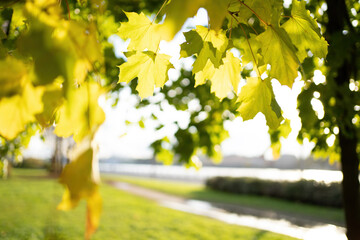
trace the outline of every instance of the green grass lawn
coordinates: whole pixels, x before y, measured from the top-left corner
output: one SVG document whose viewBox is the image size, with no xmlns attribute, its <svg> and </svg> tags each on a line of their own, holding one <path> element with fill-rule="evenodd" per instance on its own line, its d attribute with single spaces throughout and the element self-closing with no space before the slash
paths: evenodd
<svg viewBox="0 0 360 240">
<path fill-rule="evenodd" d="M 103 199 L 103 211 L 100 226 L 92 239 L 107 240 L 119 239 L 124 240 L 198 240 L 202 239 L 211 240 L 283 240 L 292 238 L 264 231 L 222 223 L 208 218 L 171 210 L 160 206 L 154 202 L 123 192 L 106 185 L 101 185 L 101 192 Z M 61 212 L 54 209 L 61 199 L 62 187 L 55 179 L 46 178 L 46 173 L 41 170 L 18 170 L 13 170 L 13 177 L 7 180 L 0 180 L 0 239 L 13 240 L 35 240 L 39 239 L 52 240 L 70 240 L 83 239 L 85 220 L 85 205 L 83 201 L 75 210 L 67 212 Z"/>
<path fill-rule="evenodd" d="M 115 180 L 122 181 L 134 184 L 167 193 L 172 194 L 186 198 L 193 199 L 203 200 L 212 202 L 225 203 L 238 204 L 242 206 L 253 207 L 259 209 L 266 209 L 291 214 L 297 216 L 301 216 L 332 223 L 343 224 L 344 220 L 343 213 L 341 209 L 317 206 L 292 202 L 273 198 L 244 195 L 234 194 L 211 190 L 200 184 L 176 182 L 172 181 L 165 181 L 148 178 L 132 177 L 113 175 L 103 175 L 103 180 Z"/>
</svg>

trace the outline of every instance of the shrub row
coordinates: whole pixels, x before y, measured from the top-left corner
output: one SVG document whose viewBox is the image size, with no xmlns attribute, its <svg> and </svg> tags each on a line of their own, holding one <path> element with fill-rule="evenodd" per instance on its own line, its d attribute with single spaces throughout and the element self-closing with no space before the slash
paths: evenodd
<svg viewBox="0 0 360 240">
<path fill-rule="evenodd" d="M 34 169 L 49 168 L 50 163 L 47 161 L 39 159 L 33 158 L 27 158 L 13 166 L 16 168 L 29 168 Z"/>
<path fill-rule="evenodd" d="M 215 177 L 207 180 L 206 182 L 206 186 L 211 189 L 230 193 L 265 196 L 283 199 L 293 201 L 317 205 L 341 208 L 342 204 L 341 187 L 340 183 L 330 183 L 318 182 L 310 180 L 302 180 L 294 182 L 282 181 L 272 181 L 253 178 L 244 178 L 222 177 Z"/>
</svg>

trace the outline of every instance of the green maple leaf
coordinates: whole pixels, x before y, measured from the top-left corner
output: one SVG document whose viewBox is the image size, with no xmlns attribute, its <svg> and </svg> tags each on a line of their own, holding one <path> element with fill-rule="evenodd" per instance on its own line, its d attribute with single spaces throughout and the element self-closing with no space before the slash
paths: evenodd
<svg viewBox="0 0 360 240">
<path fill-rule="evenodd" d="M 125 12 L 126 16 L 127 16 L 129 21 L 122 23 L 118 30 L 118 34 L 121 38 L 126 39 L 131 38 L 130 43 L 127 50 L 135 50 L 142 51 L 146 49 L 155 52 L 158 48 L 161 39 L 160 34 L 158 28 L 159 24 L 152 23 L 143 13 Z"/>
<path fill-rule="evenodd" d="M 169 61 L 171 57 L 167 55 L 163 54 L 157 54 L 150 51 L 144 52 L 137 52 L 129 57 L 127 62 L 119 66 L 120 70 L 119 78 L 119 82 L 124 82 L 128 83 L 135 78 L 138 77 L 138 84 L 136 90 L 138 91 L 141 98 L 144 98 L 152 95 L 154 90 L 154 85 L 157 87 L 162 87 L 168 79 L 168 70 L 174 66 Z"/>
<path fill-rule="evenodd" d="M 244 121 L 252 119 L 260 112 L 264 114 L 267 122 L 267 124 L 270 128 L 275 129 L 278 127 L 283 119 L 281 115 L 281 110 L 275 99 L 271 85 L 271 83 L 269 79 L 263 81 L 258 77 L 250 77 L 252 78 L 247 78 L 247 82 L 245 86 L 242 87 L 239 96 L 238 101 L 240 104 L 239 108 L 237 109 Z"/>
<path fill-rule="evenodd" d="M 294 0 L 292 4 L 291 16 L 289 20 L 282 25 L 282 26 L 286 31 L 294 44 L 298 49 L 297 55 L 300 61 L 307 57 L 307 50 L 310 49 L 313 54 L 321 58 L 325 58 L 327 54 L 328 43 L 326 41 L 321 35 L 317 24 L 315 20 L 310 16 L 310 12 L 306 10 L 305 5 L 306 5 L 305 1 L 298 1 Z"/>
<path fill-rule="evenodd" d="M 274 24 L 276 27 L 278 24 L 278 20 L 281 14 L 282 9 L 283 5 L 283 0 L 269 0 L 265 1 L 261 0 L 245 0 L 243 1 L 233 1 L 230 3 L 229 10 L 237 20 L 239 22 L 243 23 L 248 24 L 248 20 L 255 12 L 259 18 L 267 24 Z M 236 25 L 236 23 L 233 22 L 233 25 Z"/>
<path fill-rule="evenodd" d="M 261 54 L 264 58 L 264 61 L 271 65 L 270 76 L 276 78 L 282 85 L 286 85 L 292 87 L 294 81 L 298 74 L 297 70 L 299 66 L 299 61 L 295 53 L 296 51 L 289 37 L 284 29 L 277 27 L 269 26 L 266 31 L 258 35 L 257 39 L 261 44 Z"/>
<path fill-rule="evenodd" d="M 240 22 L 243 23 L 247 24 L 248 20 L 253 14 L 252 12 L 239 1 L 231 1 L 230 5 L 229 3 L 228 11 L 234 14 L 233 16 Z M 245 3 L 249 6 L 252 2 L 252 1 L 245 0 L 244 3 Z M 237 25 L 237 24 L 236 20 L 235 23 L 233 20 L 233 25 Z M 232 16 L 228 16 L 229 20 L 231 20 Z"/>
<path fill-rule="evenodd" d="M 255 34 L 250 34 L 248 38 L 249 39 L 243 38 L 238 39 L 240 40 L 234 41 L 234 45 L 238 48 L 240 49 L 241 57 L 242 62 L 243 66 L 247 65 L 248 63 L 256 61 L 256 64 L 260 65 L 259 64 L 260 59 L 261 61 L 261 56 L 258 52 L 261 46 L 259 41 L 257 39 Z"/>
<path fill-rule="evenodd" d="M 186 41 L 180 45 L 181 48 L 180 53 L 180 57 L 183 58 L 189 57 L 195 54 L 201 53 L 200 52 L 203 47 L 204 46 L 202 37 L 201 37 L 197 31 L 193 30 L 192 30 L 184 33 L 183 33 L 185 37 Z"/>
<path fill-rule="evenodd" d="M 265 1 L 261 0 L 253 0 L 255 1 L 251 1 L 251 3 L 250 7 L 257 13 L 260 18 L 268 24 L 272 24 L 276 26 L 278 25 L 278 23 L 281 13 L 283 6 L 283 0 L 269 0 Z"/>
</svg>

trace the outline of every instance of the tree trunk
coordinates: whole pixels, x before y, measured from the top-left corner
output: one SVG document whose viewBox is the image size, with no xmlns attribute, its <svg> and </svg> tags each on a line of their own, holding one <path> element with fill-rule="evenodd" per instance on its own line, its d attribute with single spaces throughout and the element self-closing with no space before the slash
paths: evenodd
<svg viewBox="0 0 360 240">
<path fill-rule="evenodd" d="M 360 196 L 359 192 L 360 188 L 359 184 L 358 175 L 359 159 L 356 150 L 357 141 L 356 138 L 351 138 L 340 132 L 339 137 L 341 152 L 341 163 L 343 176 L 342 189 L 342 193 L 344 205 L 346 225 L 347 229 L 347 236 L 349 240 L 360 240 Z"/>
<path fill-rule="evenodd" d="M 343 177 L 342 188 L 342 193 L 345 213 L 345 217 L 347 232 L 347 236 L 349 240 L 360 240 L 360 197 L 359 174 L 359 158 L 356 150 L 358 141 L 356 134 L 356 130 L 352 123 L 351 114 L 348 114 L 349 109 L 340 101 L 347 95 L 351 94 L 348 86 L 351 76 L 355 74 L 354 72 L 353 61 L 345 60 L 339 69 L 330 69 L 333 73 L 336 71 L 335 77 L 334 79 L 338 89 L 336 98 L 340 100 L 338 102 L 339 106 L 335 106 L 338 112 L 337 121 L 340 130 L 339 133 L 339 143 L 341 150 L 341 165 Z M 344 29 L 345 25 L 349 23 L 348 11 L 345 0 L 327 0 L 328 10 L 327 8 L 328 22 L 326 32 L 326 36 L 330 45 L 329 47 L 329 51 L 339 51 L 339 49 L 331 49 L 332 36 L 341 36 Z M 328 66 L 335 66 L 330 61 L 329 61 Z"/>
<path fill-rule="evenodd" d="M 63 156 L 62 151 L 62 141 L 63 139 L 57 136 L 55 136 L 55 149 L 54 154 L 51 160 L 51 169 L 52 173 L 56 176 L 60 175 L 60 174 L 62 170 L 62 160 Z"/>
</svg>

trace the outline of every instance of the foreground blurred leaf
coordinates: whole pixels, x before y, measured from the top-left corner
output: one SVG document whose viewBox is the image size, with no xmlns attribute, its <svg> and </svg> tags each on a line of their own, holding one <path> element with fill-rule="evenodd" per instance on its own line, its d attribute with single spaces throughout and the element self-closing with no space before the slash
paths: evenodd
<svg viewBox="0 0 360 240">
<path fill-rule="evenodd" d="M 87 202 L 87 206 L 86 239 L 89 239 L 98 226 L 100 214 L 101 214 L 101 205 L 102 201 L 98 191 L 98 186 L 99 180 L 98 175 L 97 160 L 94 156 L 95 154 L 90 140 L 87 136 L 82 142 L 77 145 L 70 155 L 70 163 L 64 168 L 59 180 L 66 188 L 61 203 L 56 207 L 60 210 L 69 210 L 77 206 L 81 199 L 85 199 Z"/>
<path fill-rule="evenodd" d="M 207 11 L 209 17 L 209 21 L 211 29 L 218 30 L 220 29 L 227 13 L 227 10 L 230 0 L 175 0 L 171 0 L 169 4 L 165 7 L 166 18 L 164 23 L 161 27 L 161 32 L 163 37 L 167 40 L 171 40 L 175 35 L 181 28 L 186 20 L 187 19 L 194 16 L 197 12 L 200 7 L 204 7 Z"/>
<path fill-rule="evenodd" d="M 13 57 L 8 57 L 3 60 L 0 60 L 0 87 L 1 85 L 0 94 L 0 98 L 3 97 L 10 96 L 19 93 L 23 84 L 27 80 L 28 76 L 27 70 L 25 64 L 21 61 Z"/>
<path fill-rule="evenodd" d="M 91 82 L 86 82 L 79 87 L 80 88 L 70 90 L 67 99 L 63 105 L 58 112 L 58 118 L 54 133 L 61 137 L 68 137 L 72 135 L 75 141 L 79 142 L 87 135 L 93 135 L 97 129 L 105 119 L 105 115 L 102 109 L 98 104 L 98 98 L 103 92 L 102 88 L 97 83 Z"/>
<path fill-rule="evenodd" d="M 43 108 L 43 105 L 41 99 L 43 92 L 43 88 L 39 87 L 35 88 L 27 79 L 22 87 L 17 94 L 7 97 L 0 98 L 0 135 L 4 137 L 9 140 L 13 139 L 21 132 L 25 129 L 27 123 L 31 122 L 36 120 L 34 115 L 41 112 Z M 26 75 L 21 76 L 21 74 L 18 76 L 16 70 L 13 74 L 21 79 L 13 79 L 15 86 L 19 84 Z M 4 85 L 9 87 L 3 92 L 7 94 L 13 91 L 13 87 L 5 81 Z M 5 76 L 10 72 L 4 71 L 8 73 Z"/>
</svg>

